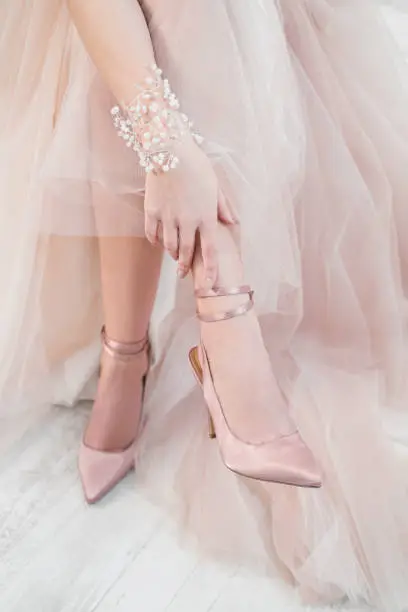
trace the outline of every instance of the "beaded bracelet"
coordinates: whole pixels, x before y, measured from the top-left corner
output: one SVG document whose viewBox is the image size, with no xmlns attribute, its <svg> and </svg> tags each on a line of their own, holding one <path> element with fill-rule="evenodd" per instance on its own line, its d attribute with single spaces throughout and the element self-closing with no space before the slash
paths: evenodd
<svg viewBox="0 0 408 612">
<path fill-rule="evenodd" d="M 197 144 L 202 144 L 203 138 L 193 130 L 193 124 L 186 115 L 180 112 L 180 104 L 176 96 L 171 89 L 167 79 L 163 79 L 161 70 L 154 64 L 150 69 L 149 74 L 137 88 L 139 91 L 130 104 L 123 106 L 123 114 L 120 106 L 114 106 L 111 110 L 112 119 L 119 136 L 126 142 L 126 146 L 130 148 L 138 154 L 140 166 L 148 173 L 160 174 L 176 168 L 180 161 L 175 152 L 175 143 L 180 141 L 186 134 L 190 134 Z"/>
</svg>

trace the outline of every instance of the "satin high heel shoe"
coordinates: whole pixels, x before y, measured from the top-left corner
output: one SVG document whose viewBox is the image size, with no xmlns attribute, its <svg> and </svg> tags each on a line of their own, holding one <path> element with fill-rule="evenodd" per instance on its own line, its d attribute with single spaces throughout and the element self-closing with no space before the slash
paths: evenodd
<svg viewBox="0 0 408 612">
<path fill-rule="evenodd" d="M 209 434 L 211 438 L 217 437 L 223 462 L 231 471 L 253 479 L 295 486 L 316 488 L 321 486 L 321 475 L 312 454 L 297 432 L 289 435 L 277 436 L 269 441 L 252 443 L 239 438 L 231 429 L 225 412 L 216 390 L 209 360 L 203 341 L 201 340 L 200 346 L 192 348 L 189 355 L 191 365 L 197 379 L 203 390 L 209 413 Z M 195 296 L 199 299 L 206 299 L 242 295 L 249 295 L 248 301 L 237 308 L 213 314 L 203 314 L 198 309 L 197 316 L 203 323 L 214 323 L 245 315 L 253 308 L 253 292 L 248 285 L 229 289 L 218 287 L 209 292 L 197 291 Z M 233 408 L 226 414 L 233 414 Z"/>
<path fill-rule="evenodd" d="M 85 498 L 88 503 L 92 504 L 98 501 L 120 482 L 135 465 L 136 444 L 140 428 L 141 417 L 139 419 L 138 432 L 133 442 L 121 451 L 105 451 L 92 448 L 83 440 L 79 450 L 78 467 Z M 118 365 L 128 365 L 132 367 L 132 375 L 139 377 L 142 382 L 142 388 L 144 393 L 144 386 L 149 366 L 149 344 L 147 336 L 139 342 L 133 343 L 121 343 L 108 338 L 103 327 L 101 334 L 103 349 L 111 358 L 118 361 Z M 143 401 L 143 399 L 135 398 L 135 401 Z M 122 392 L 126 394 L 126 388 Z"/>
</svg>

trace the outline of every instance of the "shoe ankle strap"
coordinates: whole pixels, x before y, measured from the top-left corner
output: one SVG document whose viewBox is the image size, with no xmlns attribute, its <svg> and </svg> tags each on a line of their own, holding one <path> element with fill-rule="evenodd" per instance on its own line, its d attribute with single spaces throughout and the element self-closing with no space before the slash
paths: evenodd
<svg viewBox="0 0 408 612">
<path fill-rule="evenodd" d="M 249 297 L 248 301 L 241 305 L 235 308 L 221 312 L 211 313 L 201 313 L 198 308 L 196 312 L 198 318 L 200 321 L 209 323 L 222 321 L 234 318 L 245 314 L 253 308 L 254 302 L 254 293 L 250 286 L 246 285 L 228 288 L 224 287 L 214 287 L 211 291 L 201 290 L 196 290 L 195 295 L 197 299 L 204 299 L 242 295 L 248 295 Z"/>
<path fill-rule="evenodd" d="M 121 359 L 130 359 L 146 351 L 149 344 L 148 334 L 138 341 L 134 342 L 120 342 L 109 337 L 106 333 L 105 327 L 103 327 L 101 331 L 101 339 L 105 350 L 112 356 Z"/>
</svg>

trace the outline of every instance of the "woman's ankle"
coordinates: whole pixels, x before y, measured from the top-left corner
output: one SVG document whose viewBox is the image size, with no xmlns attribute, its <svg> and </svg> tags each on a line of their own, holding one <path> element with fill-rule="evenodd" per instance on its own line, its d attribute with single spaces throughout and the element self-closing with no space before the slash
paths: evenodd
<svg viewBox="0 0 408 612">
<path fill-rule="evenodd" d="M 146 340 L 148 333 L 149 324 L 145 322 L 133 324 L 122 323 L 118 321 L 113 322 L 109 321 L 105 323 L 104 328 L 107 338 L 113 342 L 126 345 L 129 344 L 134 344 L 136 345 Z"/>
</svg>

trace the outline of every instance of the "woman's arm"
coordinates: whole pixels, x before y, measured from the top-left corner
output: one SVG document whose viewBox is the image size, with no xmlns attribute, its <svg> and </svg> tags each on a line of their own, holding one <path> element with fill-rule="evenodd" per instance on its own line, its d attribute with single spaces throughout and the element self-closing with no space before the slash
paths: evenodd
<svg viewBox="0 0 408 612">
<path fill-rule="evenodd" d="M 134 98 L 136 84 L 141 83 L 146 76 L 147 67 L 155 63 L 154 53 L 152 44 L 144 16 L 137 0 L 68 0 L 67 2 L 72 18 L 88 52 L 105 81 L 117 100 L 122 103 L 130 102 Z"/>
<path fill-rule="evenodd" d="M 218 268 L 217 247 L 217 220 L 232 224 L 236 221 L 233 211 L 219 192 L 217 178 L 209 160 L 193 139 L 190 133 L 180 135 L 175 144 L 170 138 L 167 144 L 170 150 L 174 151 L 180 164 L 169 172 L 148 174 L 146 180 L 145 211 L 146 235 L 151 243 L 156 243 L 160 227 L 162 231 L 161 239 L 165 248 L 178 263 L 180 276 L 184 277 L 190 271 L 196 246 L 196 236 L 200 236 L 199 246 L 202 253 L 206 278 L 206 286 L 212 287 L 216 281 Z M 137 0 L 67 0 L 69 10 L 86 48 L 94 63 L 118 102 L 124 107 L 133 103 L 136 93 L 151 77 L 151 68 L 155 63 L 154 51 L 145 19 Z M 141 131 L 146 138 L 152 138 L 148 123 L 144 122 Z M 163 107 L 167 107 L 169 103 L 162 99 Z M 158 129 L 152 119 L 152 129 Z M 179 111 L 171 111 L 173 117 Z"/>
</svg>

